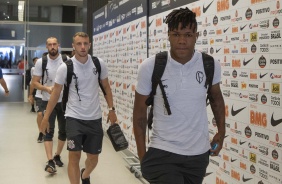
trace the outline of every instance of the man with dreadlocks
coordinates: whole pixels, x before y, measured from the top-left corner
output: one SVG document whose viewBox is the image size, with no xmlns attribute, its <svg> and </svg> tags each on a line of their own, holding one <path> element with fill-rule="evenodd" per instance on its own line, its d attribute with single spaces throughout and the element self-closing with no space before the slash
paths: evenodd
<svg viewBox="0 0 282 184">
<path fill-rule="evenodd" d="M 221 79 L 220 62 L 214 62 L 214 75 L 210 92 L 213 99 L 210 103 L 215 117 L 218 130 L 210 144 L 209 137 L 206 104 L 206 97 L 207 89 L 203 84 L 206 78 L 203 63 L 202 54 L 195 50 L 195 43 L 198 37 L 196 15 L 192 11 L 187 8 L 181 8 L 172 11 L 166 18 L 165 22 L 168 24 L 168 37 L 171 47 L 168 53 L 167 63 L 161 79 L 171 109 L 171 113 L 169 116 L 164 105 L 164 98 L 158 85 L 154 98 L 153 121 L 153 128 L 148 149 L 146 153 L 146 143 L 147 107 L 145 103 L 152 90 L 152 84 L 151 79 L 155 62 L 155 56 L 146 59 L 139 67 L 133 114 L 133 122 L 138 154 L 141 164 L 142 176 L 152 184 L 198 184 L 202 183 L 209 161 L 209 155 L 217 156 L 221 150 L 225 134 L 225 107 L 219 83 Z M 218 147 L 212 151 L 210 147 L 216 143 Z"/>
</svg>

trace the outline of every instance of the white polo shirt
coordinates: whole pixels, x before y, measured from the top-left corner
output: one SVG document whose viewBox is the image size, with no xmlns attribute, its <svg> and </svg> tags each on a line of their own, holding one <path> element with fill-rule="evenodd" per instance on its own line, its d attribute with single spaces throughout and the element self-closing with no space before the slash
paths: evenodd
<svg viewBox="0 0 282 184">
<path fill-rule="evenodd" d="M 208 128 L 208 121 L 206 107 L 206 96 L 207 90 L 204 86 L 206 80 L 201 53 L 196 50 L 191 60 L 183 65 L 183 64 L 177 62 L 171 58 L 170 54 L 168 54 L 168 61 L 163 75 L 161 79 L 168 99 L 172 114 L 168 116 L 164 105 L 164 101 L 159 86 L 157 88 L 156 94 L 154 97 L 154 108 L 153 129 L 149 146 L 182 155 L 197 155 L 202 154 L 209 150 L 210 146 Z M 138 80 L 136 90 L 140 95 L 149 95 L 152 88 L 151 78 L 153 71 L 155 60 L 155 56 L 154 56 L 147 59 L 140 65 L 138 73 Z M 213 81 L 213 84 L 219 83 L 221 75 L 220 64 L 216 59 L 215 61 L 215 69 Z"/>
<path fill-rule="evenodd" d="M 54 86 L 55 82 L 55 78 L 57 70 L 59 67 L 63 62 L 61 54 L 54 60 L 49 57 L 49 53 L 47 56 L 47 60 L 46 70 L 44 74 L 44 79 L 40 79 L 43 80 L 43 85 L 46 86 Z M 35 69 L 33 73 L 34 76 L 38 76 L 42 77 L 42 58 L 41 58 L 39 59 L 38 59 L 35 65 Z M 50 95 L 48 92 L 44 91 L 42 91 L 42 99 L 43 101 L 47 101 L 50 99 Z M 59 102 L 61 102 L 62 98 L 62 92 L 58 101 Z"/>
<path fill-rule="evenodd" d="M 93 120 L 101 118 L 102 114 L 100 106 L 99 89 L 98 77 L 98 73 L 90 55 L 88 55 L 88 60 L 84 65 L 80 62 L 74 57 L 71 58 L 73 62 L 73 70 L 77 78 L 75 80 L 73 76 L 69 89 L 69 95 L 66 110 L 65 117 L 71 117 L 83 120 Z M 66 64 L 62 64 L 58 69 L 55 80 L 57 84 L 63 85 L 66 83 L 67 75 L 67 68 Z M 98 58 L 100 62 L 101 68 L 101 72 L 100 79 L 102 80 L 108 77 L 108 71 L 104 62 L 101 58 Z M 78 92 L 75 87 L 75 86 L 76 82 L 78 86 Z"/>
</svg>

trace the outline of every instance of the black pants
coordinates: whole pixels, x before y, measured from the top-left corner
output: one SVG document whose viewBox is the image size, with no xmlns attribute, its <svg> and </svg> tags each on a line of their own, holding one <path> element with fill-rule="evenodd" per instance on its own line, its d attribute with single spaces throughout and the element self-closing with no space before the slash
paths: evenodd
<svg viewBox="0 0 282 184">
<path fill-rule="evenodd" d="M 209 163 L 209 151 L 201 155 L 192 156 L 188 156 L 180 155 L 154 148 L 149 148 L 145 155 L 144 155 L 143 159 L 141 163 L 141 171 L 144 178 L 151 184 L 201 184 L 205 175 L 207 167 Z"/>
</svg>

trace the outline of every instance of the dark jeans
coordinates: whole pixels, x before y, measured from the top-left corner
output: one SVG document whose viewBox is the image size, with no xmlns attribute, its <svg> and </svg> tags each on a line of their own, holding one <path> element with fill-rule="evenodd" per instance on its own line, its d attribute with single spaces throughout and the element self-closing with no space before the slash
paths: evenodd
<svg viewBox="0 0 282 184">
<path fill-rule="evenodd" d="M 209 163 L 209 152 L 199 155 L 192 156 L 188 156 L 180 155 L 154 148 L 149 148 L 145 155 L 144 155 L 143 159 L 141 163 L 141 171 L 144 178 L 151 184 L 201 184 L 205 175 L 207 167 Z"/>
</svg>

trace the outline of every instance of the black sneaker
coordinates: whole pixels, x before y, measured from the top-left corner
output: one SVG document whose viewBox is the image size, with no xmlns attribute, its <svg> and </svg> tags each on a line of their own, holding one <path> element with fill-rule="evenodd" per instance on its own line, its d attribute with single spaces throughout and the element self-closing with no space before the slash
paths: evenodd
<svg viewBox="0 0 282 184">
<path fill-rule="evenodd" d="M 83 171 L 84 173 L 85 168 L 84 168 L 82 169 L 81 170 L 81 176 L 82 184 L 90 184 L 90 177 L 88 178 L 82 179 Z"/>
<path fill-rule="evenodd" d="M 55 164 L 53 160 L 49 160 L 47 163 L 46 168 L 45 166 L 45 171 L 46 171 L 52 174 L 53 173 L 55 173 L 57 171 L 56 168 Z"/>
<path fill-rule="evenodd" d="M 55 155 L 53 159 L 56 165 L 60 167 L 63 167 L 64 164 L 61 160 L 61 159 L 60 155 Z"/>
<path fill-rule="evenodd" d="M 37 142 L 40 143 L 44 142 L 43 133 L 40 132 L 38 137 Z"/>
</svg>

